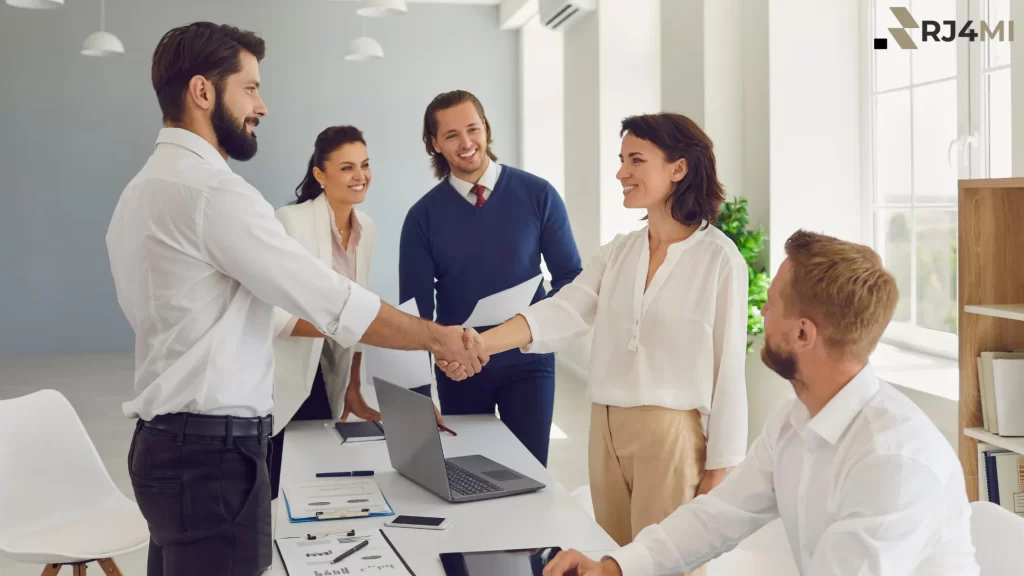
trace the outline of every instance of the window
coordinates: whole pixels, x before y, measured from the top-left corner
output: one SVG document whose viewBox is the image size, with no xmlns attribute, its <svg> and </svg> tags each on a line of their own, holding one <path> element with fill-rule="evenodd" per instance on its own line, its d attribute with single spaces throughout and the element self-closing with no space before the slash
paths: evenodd
<svg viewBox="0 0 1024 576">
<path fill-rule="evenodd" d="M 973 20 L 972 29 L 979 30 L 979 19 L 992 23 L 1009 19 L 1009 0 L 874 0 L 870 5 L 871 38 L 890 38 L 888 50 L 870 50 L 869 141 L 870 176 L 866 186 L 871 208 L 870 237 L 889 270 L 896 276 L 901 298 L 885 339 L 892 344 L 955 358 L 957 354 L 957 180 L 963 178 L 1005 177 L 1010 175 L 1010 44 L 996 40 L 983 41 L 921 42 L 920 30 L 910 31 L 918 47 L 915 51 L 899 48 L 887 29 L 900 26 L 889 7 L 895 5 L 907 7 L 919 24 L 924 20 L 957 21 L 957 33 L 967 20 Z M 943 27 L 940 36 L 948 35 L 948 27 Z"/>
</svg>

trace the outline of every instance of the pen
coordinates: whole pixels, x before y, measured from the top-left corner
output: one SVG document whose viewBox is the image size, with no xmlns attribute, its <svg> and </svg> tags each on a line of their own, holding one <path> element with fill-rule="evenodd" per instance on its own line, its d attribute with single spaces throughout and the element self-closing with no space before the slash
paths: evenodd
<svg viewBox="0 0 1024 576">
<path fill-rule="evenodd" d="M 352 548 L 345 552 L 344 552 L 333 560 L 331 562 L 332 565 L 337 563 L 341 561 L 361 549 L 365 547 L 369 544 L 369 540 L 364 540 Z"/>
<path fill-rule="evenodd" d="M 454 431 L 442 424 L 438 424 L 438 428 L 441 430 L 450 434 L 453 436 L 457 436 L 457 435 Z"/>
<path fill-rule="evenodd" d="M 358 471 L 334 472 L 324 472 L 316 473 L 316 477 L 320 478 L 339 477 L 374 476 L 374 471 L 356 470 Z"/>
</svg>

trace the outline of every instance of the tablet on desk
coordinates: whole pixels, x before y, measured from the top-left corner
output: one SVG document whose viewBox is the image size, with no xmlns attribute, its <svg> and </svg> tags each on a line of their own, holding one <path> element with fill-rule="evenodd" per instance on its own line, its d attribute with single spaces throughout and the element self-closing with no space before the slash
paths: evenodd
<svg viewBox="0 0 1024 576">
<path fill-rule="evenodd" d="M 562 550 L 557 547 L 531 549 L 453 553 L 441 553 L 440 557 L 446 576 L 542 576 L 543 568 Z"/>
</svg>

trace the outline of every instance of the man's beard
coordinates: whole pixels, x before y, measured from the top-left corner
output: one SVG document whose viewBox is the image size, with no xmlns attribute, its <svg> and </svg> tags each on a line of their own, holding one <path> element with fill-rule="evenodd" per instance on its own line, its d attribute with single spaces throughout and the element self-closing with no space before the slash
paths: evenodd
<svg viewBox="0 0 1024 576">
<path fill-rule="evenodd" d="M 764 364 L 784 379 L 794 382 L 796 379 L 798 367 L 796 358 L 792 354 L 788 354 L 775 348 L 765 338 L 765 343 L 761 350 L 761 357 Z"/>
<path fill-rule="evenodd" d="M 217 98 L 211 118 L 213 129 L 220 145 L 230 158 L 240 161 L 246 161 L 252 158 L 257 152 L 257 139 L 255 133 L 249 134 L 246 130 L 246 121 L 238 122 L 230 115 L 223 103 L 223 99 Z M 245 120 L 253 121 L 254 125 L 258 125 L 259 121 L 258 117 L 251 117 Z"/>
</svg>

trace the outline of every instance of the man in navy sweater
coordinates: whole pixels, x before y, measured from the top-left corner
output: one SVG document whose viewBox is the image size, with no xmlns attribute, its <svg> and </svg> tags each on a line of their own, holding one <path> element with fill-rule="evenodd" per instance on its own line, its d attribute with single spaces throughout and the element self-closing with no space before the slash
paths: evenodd
<svg viewBox="0 0 1024 576">
<path fill-rule="evenodd" d="M 547 181 L 512 167 L 500 165 L 491 149 L 491 130 L 481 103 L 469 92 L 455 91 L 439 95 L 429 104 L 424 117 L 423 139 L 439 183 L 410 209 L 403 226 L 400 244 L 400 301 L 415 297 L 421 317 L 434 318 L 436 290 L 436 314 L 438 323 L 460 325 L 465 322 L 480 299 L 519 284 L 539 275 L 542 255 L 552 277 L 552 294 L 573 280 L 583 269 L 562 198 Z M 554 400 L 554 355 L 526 355 L 515 349 L 492 356 L 488 365 L 474 378 L 460 382 L 451 381 L 439 368 L 436 372 L 442 414 L 493 414 L 497 405 L 502 421 L 542 464 L 546 466 Z M 548 296 L 542 284 L 533 298 L 533 303 Z M 429 386 L 419 391 L 429 394 Z"/>
</svg>

